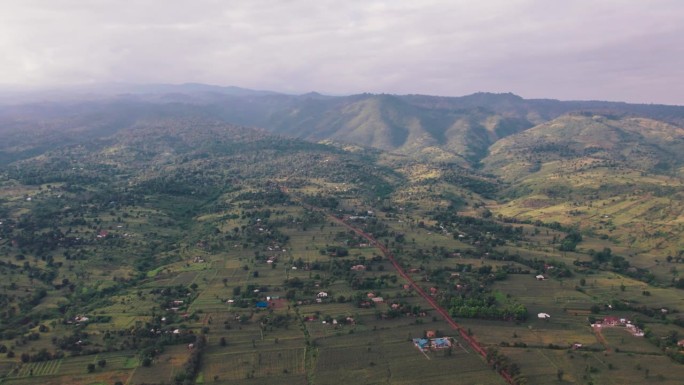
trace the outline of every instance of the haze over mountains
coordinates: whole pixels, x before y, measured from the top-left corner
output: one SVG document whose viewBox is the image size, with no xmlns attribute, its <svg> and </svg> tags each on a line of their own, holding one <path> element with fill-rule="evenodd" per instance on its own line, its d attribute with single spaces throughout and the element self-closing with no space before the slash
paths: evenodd
<svg viewBox="0 0 684 385">
<path fill-rule="evenodd" d="M 469 167 L 476 165 L 487 156 L 490 147 L 499 140 L 553 120 L 569 113 L 579 112 L 616 117 L 637 117 L 659 121 L 676 127 L 684 125 L 684 107 L 676 106 L 632 104 L 613 102 L 587 101 L 528 100 L 512 94 L 479 93 L 461 97 L 441 97 L 422 95 L 365 94 L 346 96 L 326 96 L 316 93 L 289 95 L 231 87 L 222 87 L 198 84 L 137 86 L 115 84 L 94 88 L 82 88 L 67 92 L 53 91 L 40 94 L 6 94 L 0 112 L 4 140 L 0 154 L 4 160 L 34 153 L 26 145 L 13 148 L 11 138 L 21 136 L 23 129 L 41 120 L 43 135 L 31 145 L 35 148 L 41 147 L 41 139 L 69 143 L 113 133 L 142 119 L 186 116 L 266 129 L 276 134 L 316 141 L 333 141 L 370 147 L 431 161 L 443 161 Z M 658 130 L 651 130 L 653 135 L 658 136 Z"/>
</svg>

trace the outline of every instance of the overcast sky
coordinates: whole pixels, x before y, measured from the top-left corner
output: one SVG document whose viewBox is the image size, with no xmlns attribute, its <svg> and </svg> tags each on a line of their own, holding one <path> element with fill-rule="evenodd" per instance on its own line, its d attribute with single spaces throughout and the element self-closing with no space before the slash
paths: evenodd
<svg viewBox="0 0 684 385">
<path fill-rule="evenodd" d="M 684 105 L 684 1 L 680 0 L 387 0 L 243 0 L 0 0 L 0 85 L 43 86 L 107 82 L 162 83 L 197 82 L 296 93 L 315 91 L 331 94 L 372 93 L 415 93 L 458 96 L 480 91 L 515 93 L 527 98 L 595 99 Z"/>
</svg>

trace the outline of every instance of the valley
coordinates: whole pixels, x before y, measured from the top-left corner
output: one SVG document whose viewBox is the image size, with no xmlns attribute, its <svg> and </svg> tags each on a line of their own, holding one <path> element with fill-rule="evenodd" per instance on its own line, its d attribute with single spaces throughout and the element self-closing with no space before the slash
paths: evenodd
<svg viewBox="0 0 684 385">
<path fill-rule="evenodd" d="M 195 88 L 62 101 L 5 104 L 0 107 L 0 300 L 0 382 L 4 384 L 311 384 L 549 384 L 679 384 L 684 371 L 681 263 L 682 259 L 684 107 L 523 99 L 511 94 L 476 94 L 459 98 L 367 94 L 339 97 Z M 449 342 L 423 349 L 418 340 Z"/>
</svg>

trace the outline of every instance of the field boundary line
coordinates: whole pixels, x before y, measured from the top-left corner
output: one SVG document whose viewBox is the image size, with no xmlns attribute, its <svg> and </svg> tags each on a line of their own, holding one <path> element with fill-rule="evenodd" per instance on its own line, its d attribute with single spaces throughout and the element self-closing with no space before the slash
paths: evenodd
<svg viewBox="0 0 684 385">
<path fill-rule="evenodd" d="M 372 245 L 381 251 L 391 263 L 399 275 L 407 281 L 412 288 L 436 310 L 453 329 L 457 331 L 465 341 L 487 361 L 488 354 L 479 342 L 450 317 L 448 312 L 443 308 L 416 283 L 405 271 L 400 265 L 388 248 L 369 234 L 345 221 L 343 218 L 340 218 L 320 208 L 312 206 L 301 201 L 301 199 L 290 194 L 287 187 L 281 185 L 280 188 L 283 193 L 287 194 L 295 201 L 306 208 L 318 211 L 322 213 L 335 222 L 342 224 L 342 225 L 368 241 Z M 504 370 L 497 371 L 505 381 L 511 385 L 515 385 L 516 383 L 509 373 Z"/>
</svg>

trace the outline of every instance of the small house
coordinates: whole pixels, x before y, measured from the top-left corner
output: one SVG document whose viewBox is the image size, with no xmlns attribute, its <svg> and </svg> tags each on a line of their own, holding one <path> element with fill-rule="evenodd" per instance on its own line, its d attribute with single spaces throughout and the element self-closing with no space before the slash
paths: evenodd
<svg viewBox="0 0 684 385">
<path fill-rule="evenodd" d="M 431 345 L 433 349 L 446 349 L 450 347 L 451 347 L 451 341 L 450 339 L 446 337 L 441 337 L 443 338 L 437 338 L 433 339 Z"/>
<path fill-rule="evenodd" d="M 548 319 L 552 317 L 547 313 L 538 313 L 538 318 L 541 319 Z"/>
<path fill-rule="evenodd" d="M 317 295 L 318 298 L 326 298 L 328 297 L 328 293 L 326 292 L 319 292 Z"/>
<path fill-rule="evenodd" d="M 540 274 L 535 277 L 538 281 L 542 281 L 545 280 L 545 276 L 541 274 Z"/>
<path fill-rule="evenodd" d="M 417 338 L 412 340 L 415 346 L 421 350 L 427 350 L 429 346 L 429 340 L 427 339 Z"/>
<path fill-rule="evenodd" d="M 256 303 L 256 307 L 262 309 L 267 308 L 268 306 L 268 302 L 264 301 L 260 301 Z"/>
</svg>

